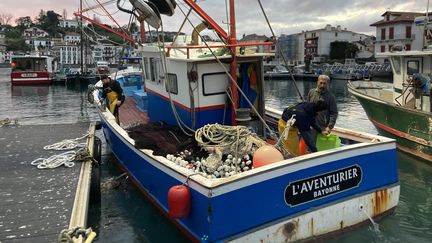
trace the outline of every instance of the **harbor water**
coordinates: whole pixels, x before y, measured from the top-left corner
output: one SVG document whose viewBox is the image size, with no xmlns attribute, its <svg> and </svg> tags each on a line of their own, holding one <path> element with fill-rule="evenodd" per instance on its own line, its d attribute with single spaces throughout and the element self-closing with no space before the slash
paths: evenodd
<svg viewBox="0 0 432 243">
<path fill-rule="evenodd" d="M 115 158 L 107 147 L 103 145 L 101 189 L 101 204 L 91 205 L 89 213 L 89 224 L 98 234 L 96 242 L 188 242 L 189 240 L 162 215 L 127 179 L 114 162 Z M 401 187 L 400 202 L 394 213 L 378 222 L 378 227 L 373 227 L 373 223 L 334 237 L 329 241 L 334 242 L 432 242 L 432 164 L 419 160 L 398 151 L 398 164 Z M 98 120 L 94 107 L 87 102 L 86 87 L 77 85 L 68 88 L 63 85 L 39 86 L 11 86 L 7 69 L 0 69 L 0 119 L 16 119 L 20 125 L 39 124 L 70 124 L 79 121 L 94 121 Z M 334 80 L 331 84 L 331 90 L 335 94 L 339 111 L 337 126 L 377 134 L 376 130 L 367 118 L 363 109 L 355 98 L 349 94 L 344 80 Z M 281 109 L 300 100 L 299 96 L 292 81 L 284 80 L 269 80 L 265 82 L 266 91 L 265 98 L 268 106 Z M 309 89 L 315 87 L 315 81 L 296 81 L 302 96 L 306 95 Z M 102 133 L 98 130 L 97 135 L 103 137 Z M 6 243 L 4 239 L 0 241 Z"/>
</svg>

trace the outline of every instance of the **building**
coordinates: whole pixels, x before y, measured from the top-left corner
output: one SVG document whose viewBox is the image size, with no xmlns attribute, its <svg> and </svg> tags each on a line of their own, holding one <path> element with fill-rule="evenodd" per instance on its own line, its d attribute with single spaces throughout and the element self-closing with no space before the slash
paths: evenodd
<svg viewBox="0 0 432 243">
<path fill-rule="evenodd" d="M 94 62 L 103 61 L 105 61 L 111 64 L 117 63 L 117 58 L 118 60 L 117 54 L 119 53 L 116 48 L 117 47 L 112 44 L 107 44 L 100 42 L 96 45 L 93 45 L 92 55 Z"/>
<path fill-rule="evenodd" d="M 353 44 L 355 44 L 357 47 L 359 51 L 356 54 L 356 58 L 361 58 L 365 59 L 374 57 L 374 53 L 375 47 L 374 49 L 375 37 L 370 37 L 365 39 L 361 41 L 354 41 Z"/>
<path fill-rule="evenodd" d="M 64 64 L 80 64 L 81 60 L 81 50 L 80 45 L 76 44 L 70 43 L 65 42 L 65 43 L 55 47 L 56 52 L 57 52 L 59 63 Z"/>
<path fill-rule="evenodd" d="M 48 32 L 45 31 L 36 27 L 33 27 L 25 29 L 23 33 L 23 37 L 26 39 L 37 38 L 42 38 L 47 37 L 49 36 Z"/>
<path fill-rule="evenodd" d="M 421 50 L 423 45 L 422 41 L 423 37 L 421 29 L 415 26 L 414 19 L 425 14 L 424 13 L 410 12 L 399 12 L 387 11 L 381 15 L 382 19 L 370 25 L 371 26 L 376 27 L 375 55 L 383 52 L 390 51 L 395 47 L 401 48 L 407 50 Z M 381 55 L 377 60 L 379 62 L 384 62 L 387 58 Z"/>
<path fill-rule="evenodd" d="M 244 43 L 247 42 L 252 43 L 267 42 L 271 42 L 272 40 L 272 39 L 264 35 L 261 35 L 252 34 L 248 35 L 243 35 L 243 38 L 239 40 L 240 43 Z M 270 50 L 268 47 L 269 46 L 259 45 L 257 47 L 257 52 L 261 53 L 265 53 L 269 52 L 271 53 L 275 53 L 276 47 L 274 44 L 270 46 Z"/>
<path fill-rule="evenodd" d="M 80 43 L 81 39 L 81 35 L 77 33 L 73 32 L 66 32 L 63 38 L 64 42 L 67 43 L 77 44 Z"/>
<path fill-rule="evenodd" d="M 283 55 L 288 64 L 298 65 L 300 59 L 298 55 L 298 43 L 299 39 L 298 34 L 284 35 L 283 33 L 278 39 L 277 43 L 276 44 L 275 56 L 278 61 L 279 59 L 279 63 L 283 63 L 283 59 L 282 55 Z"/>
<path fill-rule="evenodd" d="M 307 31 L 302 31 L 298 36 L 298 55 L 299 61 L 303 63 L 306 60 L 318 60 L 323 61 L 329 56 L 330 52 L 330 44 L 337 41 L 353 43 L 363 41 L 371 37 L 367 35 L 350 31 L 345 28 L 343 30 L 339 24 L 335 28 L 328 23 L 324 28 L 315 30 Z"/>
<path fill-rule="evenodd" d="M 77 19 L 67 20 L 68 19 L 64 19 L 59 21 L 59 26 L 60 26 L 64 28 L 77 28 L 79 27 L 79 23 Z"/>
</svg>

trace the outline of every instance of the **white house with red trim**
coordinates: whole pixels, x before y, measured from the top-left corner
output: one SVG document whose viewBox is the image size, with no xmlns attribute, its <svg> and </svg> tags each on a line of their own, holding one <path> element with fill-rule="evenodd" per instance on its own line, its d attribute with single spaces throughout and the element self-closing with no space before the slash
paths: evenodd
<svg viewBox="0 0 432 243">
<path fill-rule="evenodd" d="M 396 46 L 405 50 L 422 50 L 422 30 L 415 25 L 414 19 L 419 16 L 425 15 L 424 13 L 412 12 L 401 12 L 387 11 L 381 15 L 382 19 L 370 25 L 376 28 L 375 56 L 380 53 L 391 51 Z M 378 57 L 377 62 L 384 62 L 387 57 Z"/>
</svg>

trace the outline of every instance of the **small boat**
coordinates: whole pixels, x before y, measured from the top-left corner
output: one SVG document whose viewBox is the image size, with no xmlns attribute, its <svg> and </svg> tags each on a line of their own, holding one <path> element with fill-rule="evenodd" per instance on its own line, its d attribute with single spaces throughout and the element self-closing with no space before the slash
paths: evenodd
<svg viewBox="0 0 432 243">
<path fill-rule="evenodd" d="M 431 100 L 432 94 L 430 76 L 432 69 L 428 63 L 432 62 L 432 50 L 427 49 L 420 51 L 403 51 L 384 53 L 389 56 L 393 69 L 393 83 L 369 82 L 352 82 L 348 84 L 348 89 L 360 102 L 367 114 L 369 119 L 375 126 L 382 135 L 395 138 L 399 149 L 405 152 L 428 161 L 432 161 L 432 113 Z"/>
<path fill-rule="evenodd" d="M 193 0 L 184 0 L 185 4 L 195 11 L 225 41 L 206 43 L 197 39 L 196 33 L 163 45 L 144 44 L 135 51 L 142 54 L 144 90 L 146 105 L 142 110 L 137 107 L 134 95 L 129 95 L 119 110 L 119 125 L 113 114 L 103 106 L 97 107 L 106 141 L 117 158 L 120 166 L 149 200 L 193 241 L 214 242 L 275 242 L 309 240 L 343 231 L 389 214 L 394 210 L 398 203 L 400 190 L 397 167 L 395 140 L 380 136 L 335 127 L 333 134 L 341 139 L 334 139 L 334 145 L 315 153 L 294 156 L 284 153 L 278 142 L 277 127 L 282 112 L 265 106 L 263 62 L 269 53 L 242 53 L 237 50 L 244 46 L 269 45 L 274 43 L 237 43 L 235 35 L 235 21 L 230 21 L 231 30 L 229 35 Z M 157 17 L 145 1 L 131 0 L 139 15 L 150 16 L 153 23 L 158 23 Z M 128 75 L 126 68 L 123 74 L 111 73 L 118 80 Z M 235 8 L 229 8 L 233 20 Z M 230 6 L 235 6 L 234 1 L 230 0 Z"/>
<path fill-rule="evenodd" d="M 12 85 L 24 85 L 47 84 L 51 84 L 53 80 L 54 75 L 53 66 L 53 58 L 48 56 L 32 55 L 22 55 L 18 56 L 11 56 L 11 66 L 12 68 L 10 76 Z"/>
<path fill-rule="evenodd" d="M 96 63 L 96 74 L 102 75 L 105 74 L 109 74 L 110 72 L 108 62 L 104 61 L 99 61 L 97 62 Z"/>
</svg>

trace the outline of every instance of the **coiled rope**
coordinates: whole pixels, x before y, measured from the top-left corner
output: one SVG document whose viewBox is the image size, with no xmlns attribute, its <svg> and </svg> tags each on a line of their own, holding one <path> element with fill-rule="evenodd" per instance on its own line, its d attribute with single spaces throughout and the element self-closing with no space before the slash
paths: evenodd
<svg viewBox="0 0 432 243">
<path fill-rule="evenodd" d="M 252 151 L 253 146 L 260 147 L 266 144 L 265 141 L 261 140 L 258 136 L 250 131 L 247 127 L 243 126 L 228 126 L 217 124 L 208 124 L 203 127 L 199 128 L 195 133 L 195 139 L 201 147 L 206 149 L 210 149 L 217 146 L 220 151 L 224 154 L 230 154 L 228 153 L 236 154 L 236 157 L 245 155 Z"/>
<path fill-rule="evenodd" d="M 83 136 L 78 138 L 72 139 L 66 139 L 56 143 L 50 145 L 44 146 L 44 150 L 54 150 L 58 151 L 65 150 L 70 150 L 59 154 L 53 155 L 48 158 L 38 158 L 32 161 L 30 164 L 35 166 L 39 169 L 51 169 L 56 168 L 62 165 L 69 168 L 73 167 L 76 164 L 72 161 L 79 162 L 85 161 L 92 158 L 85 143 L 80 143 L 79 140 L 86 138 L 90 135 L 86 134 Z M 76 148 L 79 150 L 71 150 Z"/>
<path fill-rule="evenodd" d="M 0 127 L 9 126 L 19 125 L 18 124 L 18 123 L 17 119 L 13 120 L 13 121 L 8 118 L 6 118 L 1 120 L 0 121 Z"/>
<path fill-rule="evenodd" d="M 58 243 L 71 243 L 76 242 L 74 238 L 78 239 L 80 235 L 81 236 L 85 239 L 84 243 L 89 243 L 93 242 L 93 241 L 96 236 L 96 232 L 95 232 L 90 228 L 85 229 L 81 227 L 77 227 L 73 229 L 65 229 L 61 231 L 58 237 Z"/>
</svg>

